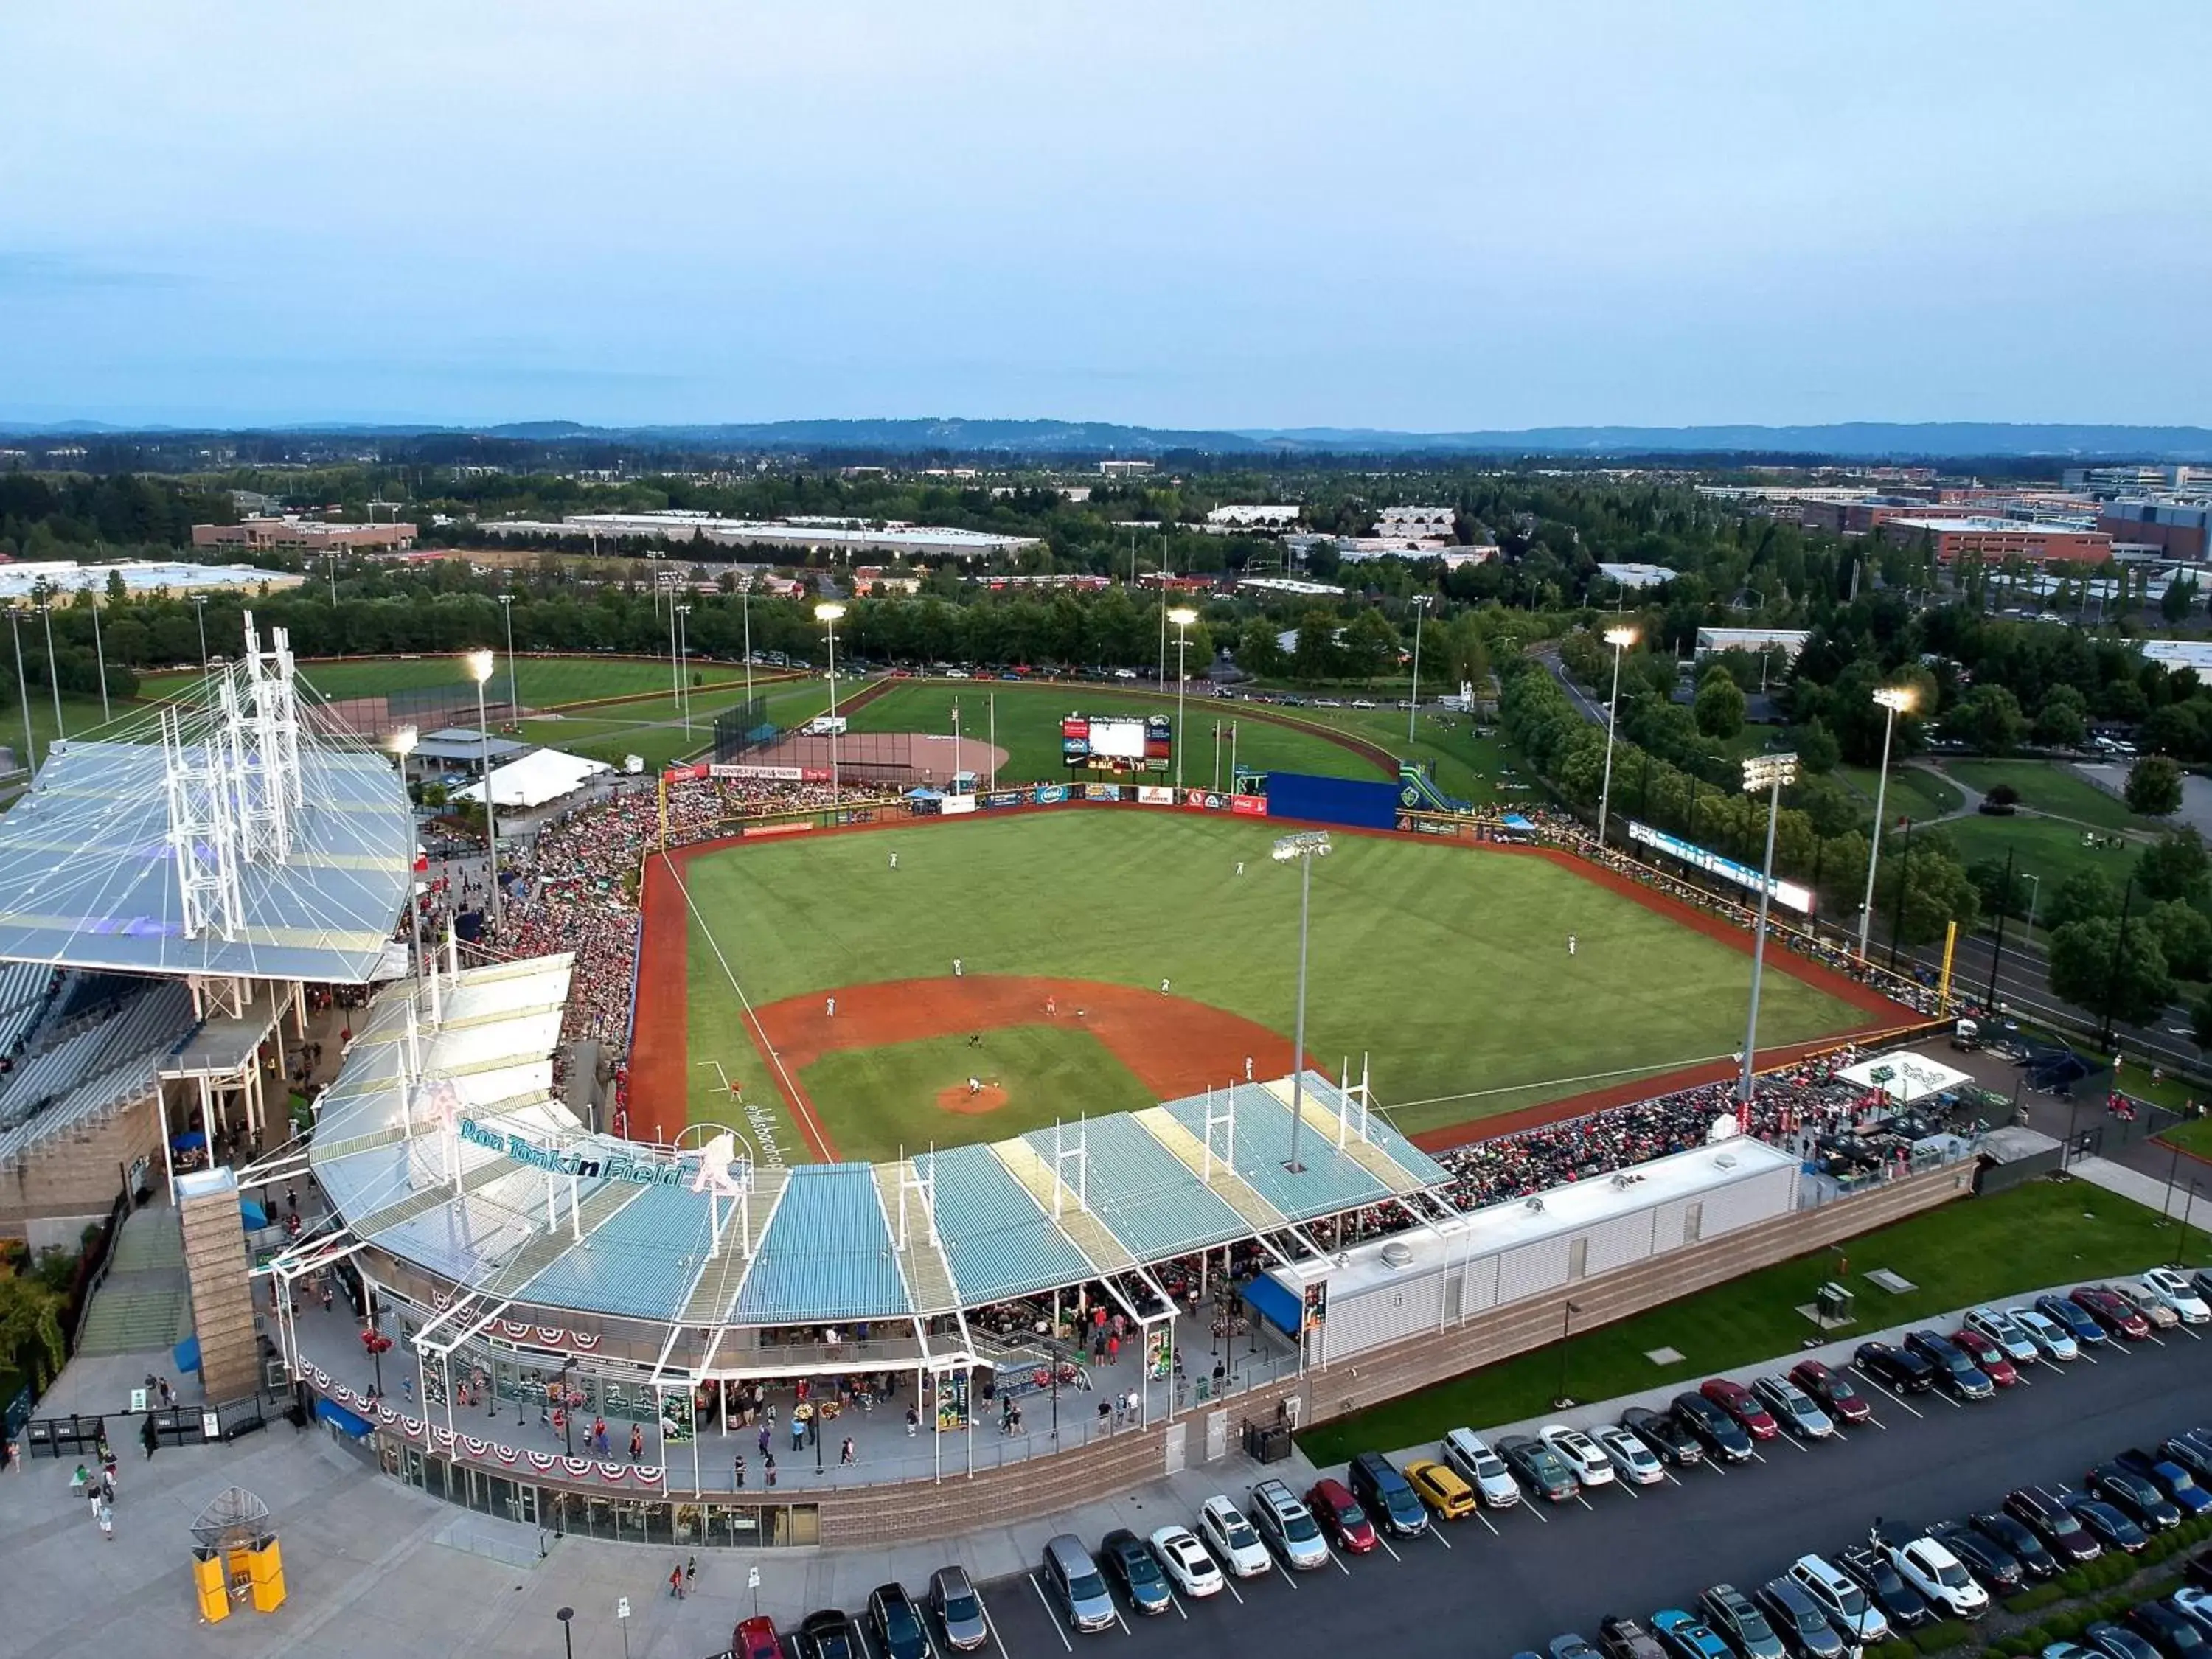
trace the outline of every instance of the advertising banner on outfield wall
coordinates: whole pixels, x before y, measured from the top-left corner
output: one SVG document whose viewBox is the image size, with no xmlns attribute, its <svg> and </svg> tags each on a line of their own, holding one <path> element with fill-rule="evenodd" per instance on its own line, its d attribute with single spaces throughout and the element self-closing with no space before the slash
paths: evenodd
<svg viewBox="0 0 2212 1659">
<path fill-rule="evenodd" d="M 1761 872 L 1700 847 L 1633 820 L 1627 827 L 1630 839 L 1757 893 L 1763 882 Z M 1772 902 L 1808 915 L 1814 909 L 1814 896 L 1808 887 L 1774 878 L 1768 885 Z"/>
<path fill-rule="evenodd" d="M 1019 791 L 1002 791 L 987 793 L 981 797 L 981 805 L 987 810 L 1010 808 L 1024 805 L 1024 793 Z"/>
<path fill-rule="evenodd" d="M 831 781 L 831 771 L 825 768 L 714 763 L 705 770 L 713 777 L 719 779 L 739 779 L 803 782 L 828 782 Z"/>
<path fill-rule="evenodd" d="M 1069 799 L 1069 788 L 1065 785 L 1047 785 L 1037 787 L 1033 793 L 1034 804 L 1043 805 L 1061 804 Z"/>
<path fill-rule="evenodd" d="M 1139 804 L 1158 805 L 1172 805 L 1176 796 L 1172 788 L 1152 786 L 1137 786 L 1136 799 Z"/>
<path fill-rule="evenodd" d="M 1102 783 L 1090 783 L 1083 786 L 1085 799 L 1096 802 L 1119 802 L 1123 799 L 1123 791 L 1119 786 Z"/>
<path fill-rule="evenodd" d="M 1237 794 L 1231 799 L 1231 810 L 1235 815 L 1244 816 L 1264 817 L 1267 815 L 1267 801 L 1266 796 L 1246 794 Z"/>
<path fill-rule="evenodd" d="M 945 816 L 955 816 L 974 813 L 977 807 L 977 797 L 972 794 L 945 795 L 939 805 L 939 812 Z"/>
</svg>

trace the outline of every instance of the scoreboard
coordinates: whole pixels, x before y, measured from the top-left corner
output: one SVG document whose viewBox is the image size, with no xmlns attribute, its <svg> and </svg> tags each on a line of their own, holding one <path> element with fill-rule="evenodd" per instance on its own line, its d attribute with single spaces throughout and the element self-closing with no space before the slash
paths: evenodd
<svg viewBox="0 0 2212 1659">
<path fill-rule="evenodd" d="M 1091 716 L 1078 713 L 1064 717 L 1061 725 L 1063 761 L 1069 768 L 1116 774 L 1143 772 L 1164 773 L 1170 769 L 1173 754 L 1173 726 L 1166 715 L 1136 716 L 1133 715 Z"/>
</svg>

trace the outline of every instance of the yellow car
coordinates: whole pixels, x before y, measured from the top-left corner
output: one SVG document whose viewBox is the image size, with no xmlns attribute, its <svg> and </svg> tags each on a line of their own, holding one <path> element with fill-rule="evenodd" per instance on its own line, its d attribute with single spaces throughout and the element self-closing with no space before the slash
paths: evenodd
<svg viewBox="0 0 2212 1659">
<path fill-rule="evenodd" d="M 1442 1520 L 1457 1520 L 1474 1512 L 1478 1504 L 1474 1492 L 1455 1472 L 1442 1462 L 1428 1460 L 1417 1460 L 1405 1464 L 1402 1474 L 1425 1506 Z"/>
</svg>

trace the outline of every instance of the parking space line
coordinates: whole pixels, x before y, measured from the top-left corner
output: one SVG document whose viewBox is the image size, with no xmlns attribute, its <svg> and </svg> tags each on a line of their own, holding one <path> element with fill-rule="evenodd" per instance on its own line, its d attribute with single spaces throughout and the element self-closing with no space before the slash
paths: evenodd
<svg viewBox="0 0 2212 1659">
<path fill-rule="evenodd" d="M 994 1622 L 990 1616 L 988 1606 L 978 1593 L 976 1598 L 978 1607 L 993 1644 L 997 1650 L 1000 1659 L 1010 1659 L 1004 1644 L 999 1637 Z"/>
<path fill-rule="evenodd" d="M 1594 1512 L 1594 1506 L 1590 1504 L 1586 1496 L 1581 1490 L 1577 1490 L 1574 1495 L 1575 1500 L 1588 1510 Z"/>
<path fill-rule="evenodd" d="M 1716 1473 L 1725 1475 L 1727 1471 L 1719 1459 L 1716 1457 L 1706 1460 L 1698 1466 Z"/>
<path fill-rule="evenodd" d="M 1617 1481 L 1616 1484 L 1632 1498 L 1640 1498 L 1640 1494 L 1635 1486 L 1628 1483 Z"/>
<path fill-rule="evenodd" d="M 1224 1572 L 1223 1576 L 1224 1587 L 1227 1589 L 1240 1605 L 1243 1605 L 1243 1599 L 1232 1577 Z"/>
<path fill-rule="evenodd" d="M 1754 1445 L 1751 1454 L 1753 1459 L 1763 1464 L 1767 1461 Z"/>
<path fill-rule="evenodd" d="M 1170 1602 L 1180 1617 L 1188 1622 L 1189 1615 L 1184 1605 L 1182 1595 L 1170 1583 Z"/>
<path fill-rule="evenodd" d="M 1350 1568 L 1337 1551 L 1332 1550 L 1329 1558 L 1340 1572 L 1348 1577 L 1352 1576 Z"/>
<path fill-rule="evenodd" d="M 2185 1325 L 2179 1328 L 2181 1334 L 2187 1335 L 2192 1340 L 2200 1341 L 2203 1340 L 2202 1334 L 2189 1325 Z"/>
<path fill-rule="evenodd" d="M 1806 1445 L 1794 1437 L 1789 1436 L 1777 1437 L 1802 1452 L 1808 1450 Z"/>
<path fill-rule="evenodd" d="M 1297 1580 L 1297 1575 L 1285 1566 L 1281 1571 L 1280 1576 L 1291 1589 L 1295 1590 L 1299 1588 Z"/>
<path fill-rule="evenodd" d="M 1428 1529 L 1428 1534 L 1443 1546 L 1449 1551 L 1453 1547 L 1448 1539 L 1444 1537 L 1438 1527 L 1431 1525 Z"/>
<path fill-rule="evenodd" d="M 1489 1516 L 1478 1509 L 1474 1513 L 1475 1516 L 1495 1536 L 1502 1535 L 1495 1524 L 1490 1520 Z"/>
<path fill-rule="evenodd" d="M 1034 1574 L 1028 1574 L 1027 1577 L 1048 1615 L 1048 1623 L 1062 1642 L 1065 1651 L 1073 1654 L 1073 1645 L 1066 1632 L 1062 1627 L 1062 1621 L 1053 1607 L 1051 1602 Z"/>
<path fill-rule="evenodd" d="M 1672 1469 L 1662 1469 L 1662 1478 L 1667 1481 L 1679 1486 L 1682 1484 Z"/>
<path fill-rule="evenodd" d="M 2164 1340 L 2154 1333 L 2148 1336 L 2146 1340 L 2161 1347 L 2166 1346 Z"/>
<path fill-rule="evenodd" d="M 1389 1553 L 1394 1560 L 1402 1561 L 1403 1558 L 1400 1556 L 1386 1537 L 1377 1531 L 1377 1542 L 1384 1550 Z"/>
<path fill-rule="evenodd" d="M 1540 1524 L 1549 1524 L 1549 1517 L 1542 1509 L 1531 1501 L 1516 1506 L 1524 1510 L 1536 1519 Z"/>
<path fill-rule="evenodd" d="M 1115 1612 L 1115 1621 L 1126 1637 L 1133 1633 L 1117 1604 Z"/>
</svg>

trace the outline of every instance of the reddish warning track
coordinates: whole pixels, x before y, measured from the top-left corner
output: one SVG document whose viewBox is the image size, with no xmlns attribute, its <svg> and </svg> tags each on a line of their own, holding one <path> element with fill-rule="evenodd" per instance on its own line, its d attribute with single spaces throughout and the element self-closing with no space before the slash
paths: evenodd
<svg viewBox="0 0 2212 1659">
<path fill-rule="evenodd" d="M 970 975 L 841 987 L 835 994 L 836 1015 L 828 1014 L 828 998 L 814 994 L 792 998 L 756 1010 L 757 1024 L 780 1064 L 776 1080 L 820 1157 L 836 1157 L 817 1111 L 796 1076 L 826 1053 L 1023 1025 L 1053 1024 L 1089 1032 L 1118 1058 L 1160 1101 L 1181 1097 L 1243 1079 L 1247 1056 L 1257 1078 L 1281 1077 L 1291 1069 L 1291 1043 L 1253 1021 L 1185 998 L 1106 982 L 1042 977 Z"/>
<path fill-rule="evenodd" d="M 1240 1017 L 1172 996 L 1101 982 L 979 976 L 836 988 L 839 1012 L 833 1023 L 816 993 L 758 1011 L 755 1042 L 777 1049 L 792 1074 L 830 1050 L 1037 1022 L 1048 995 L 1058 999 L 1063 1018 L 1082 1006 L 1091 1030 L 1164 1100 L 1241 1076 L 1244 1055 L 1254 1057 L 1255 1076 L 1281 1076 L 1290 1065 L 1289 1040 Z M 629 1080 L 634 1133 L 670 1139 L 688 1120 L 688 914 L 678 877 L 689 860 L 742 843 L 735 837 L 696 844 L 648 860 Z M 1437 1151 L 1728 1078 L 1734 1066 L 1719 1060 L 1415 1134 L 1424 1149 Z M 1782 1066 L 1844 1041 L 1928 1024 L 1925 1017 L 1837 969 L 1778 945 L 1767 951 L 1767 965 L 1856 1008 L 1867 1017 L 1855 1027 L 1820 1040 L 1759 1049 L 1759 1066 Z M 1752 935 L 1724 917 L 1670 897 L 1620 872 L 1555 848 L 1446 840 L 1472 854 L 1542 858 L 1748 957 Z M 777 1078 L 800 1132 L 817 1158 L 833 1159 L 836 1151 L 805 1092 Z M 815 835 L 945 827 L 941 820 L 921 819 L 807 830 Z M 1396 838 L 1405 832 L 1339 829 L 1334 832 Z M 1127 810 L 1074 805 L 1017 811 Z"/>
</svg>

